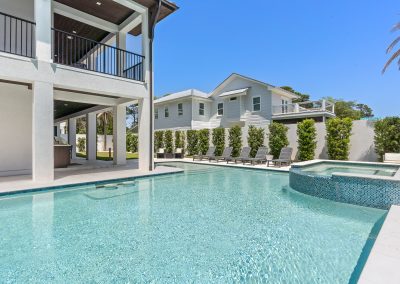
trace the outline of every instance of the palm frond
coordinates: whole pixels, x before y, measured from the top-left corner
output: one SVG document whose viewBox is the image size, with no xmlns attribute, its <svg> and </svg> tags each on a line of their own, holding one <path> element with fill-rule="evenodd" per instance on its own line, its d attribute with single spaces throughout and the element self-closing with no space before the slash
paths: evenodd
<svg viewBox="0 0 400 284">
<path fill-rule="evenodd" d="M 400 40 L 400 36 L 396 38 L 388 47 L 386 51 L 387 54 L 391 52 L 393 48 Z"/>
<path fill-rule="evenodd" d="M 393 32 L 398 31 L 396 30 L 400 30 L 400 22 L 396 24 L 395 24 L 391 30 Z"/>
<path fill-rule="evenodd" d="M 387 68 L 392 62 L 393 61 L 398 57 L 400 56 L 400 49 L 396 51 L 390 58 L 385 65 L 382 71 L 382 75 L 386 70 Z"/>
</svg>

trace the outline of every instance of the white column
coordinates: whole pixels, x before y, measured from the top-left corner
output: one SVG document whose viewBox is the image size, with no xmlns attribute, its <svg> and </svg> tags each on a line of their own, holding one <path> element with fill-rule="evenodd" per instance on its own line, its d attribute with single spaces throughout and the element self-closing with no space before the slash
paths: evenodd
<svg viewBox="0 0 400 284">
<path fill-rule="evenodd" d="M 32 176 L 34 181 L 52 181 L 54 178 L 54 154 L 53 121 L 54 117 L 53 92 L 53 86 L 51 83 L 35 81 L 33 85 L 32 129 Z"/>
<path fill-rule="evenodd" d="M 154 169 L 154 159 L 153 146 L 152 139 L 150 139 L 150 131 L 151 133 L 149 116 L 150 110 L 150 100 L 151 99 L 148 98 L 139 100 L 139 117 L 138 126 L 139 148 L 138 150 L 139 154 L 139 169 L 143 171 L 150 171 Z"/>
<path fill-rule="evenodd" d="M 323 99 L 321 105 L 323 111 L 327 110 L 326 109 L 326 100 Z"/>
<path fill-rule="evenodd" d="M 113 106 L 113 160 L 115 165 L 126 165 L 126 107 L 123 105 Z"/>
<path fill-rule="evenodd" d="M 45 61 L 51 62 L 52 57 L 51 52 L 52 49 L 51 44 L 51 38 L 52 10 L 51 8 L 52 0 L 34 0 L 35 9 L 34 7 L 35 14 L 36 30 L 36 58 L 40 60 Z"/>
<path fill-rule="evenodd" d="M 96 161 L 97 147 L 97 139 L 96 118 L 96 113 L 89 113 L 87 114 L 86 115 L 86 152 L 87 156 L 86 159 L 90 161 Z"/>
<path fill-rule="evenodd" d="M 126 62 L 124 62 L 124 59 L 126 59 L 126 56 L 123 56 L 122 52 L 118 52 L 116 62 L 118 71 L 120 76 L 123 76 L 123 71 L 128 68 L 131 66 L 126 66 Z M 118 32 L 116 35 L 116 47 L 123 50 L 126 50 L 126 33 Z"/>
<path fill-rule="evenodd" d="M 149 44 L 149 36 L 148 15 L 148 11 L 146 11 L 146 12 L 142 14 L 142 55 L 145 57 L 144 62 L 144 74 L 143 72 L 144 77 L 144 81 L 148 83 L 149 81 L 149 65 L 150 67 L 149 56 L 150 51 Z"/>
<path fill-rule="evenodd" d="M 70 118 L 68 121 L 68 142 L 72 147 L 72 157 L 70 158 L 75 159 L 76 157 L 76 118 Z"/>
</svg>

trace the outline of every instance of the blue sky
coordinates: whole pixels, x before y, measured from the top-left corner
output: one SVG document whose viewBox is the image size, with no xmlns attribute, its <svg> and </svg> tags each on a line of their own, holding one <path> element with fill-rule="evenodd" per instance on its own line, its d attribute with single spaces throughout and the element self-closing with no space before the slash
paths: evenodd
<svg viewBox="0 0 400 284">
<path fill-rule="evenodd" d="M 303 0 L 264 0 L 248 1 L 226 0 L 176 0 L 181 9 L 157 25 L 155 45 L 155 95 L 159 96 L 191 88 L 209 92 L 233 72 L 239 73 L 277 86 L 288 85 L 301 92 L 309 93 L 313 99 L 329 96 L 362 102 L 371 106 L 376 116 L 400 115 L 400 73 L 394 64 L 385 75 L 381 75 L 381 69 L 388 57 L 385 53 L 386 48 L 396 34 L 390 32 L 391 27 L 400 19 L 400 2 L 392 0 Z"/>
</svg>

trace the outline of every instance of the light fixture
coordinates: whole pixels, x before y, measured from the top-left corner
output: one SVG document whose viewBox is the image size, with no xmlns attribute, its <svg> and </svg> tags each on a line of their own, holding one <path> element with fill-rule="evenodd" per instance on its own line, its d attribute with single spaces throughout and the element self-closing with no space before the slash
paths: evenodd
<svg viewBox="0 0 400 284">
<path fill-rule="evenodd" d="M 103 4 L 102 3 L 98 1 L 99 2 L 95 2 L 97 3 L 95 4 L 99 6 Z"/>
<path fill-rule="evenodd" d="M 74 30 L 71 32 L 74 34 L 78 33 Z"/>
<path fill-rule="evenodd" d="M 69 105 L 66 103 L 64 103 L 64 106 L 67 107 Z"/>
<path fill-rule="evenodd" d="M 74 38 L 71 36 L 67 36 L 67 39 L 72 40 Z"/>
</svg>

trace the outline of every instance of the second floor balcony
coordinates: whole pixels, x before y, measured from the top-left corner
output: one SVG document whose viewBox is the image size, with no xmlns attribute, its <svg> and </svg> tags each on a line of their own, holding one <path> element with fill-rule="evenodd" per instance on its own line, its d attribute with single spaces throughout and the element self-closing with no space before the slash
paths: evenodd
<svg viewBox="0 0 400 284">
<path fill-rule="evenodd" d="M 335 106 L 332 102 L 325 100 L 321 100 L 317 101 L 311 101 L 295 103 L 288 104 L 274 105 L 272 108 L 272 115 L 273 119 L 278 120 L 294 119 L 299 118 L 304 118 L 325 117 L 327 118 L 335 116 Z"/>
</svg>

